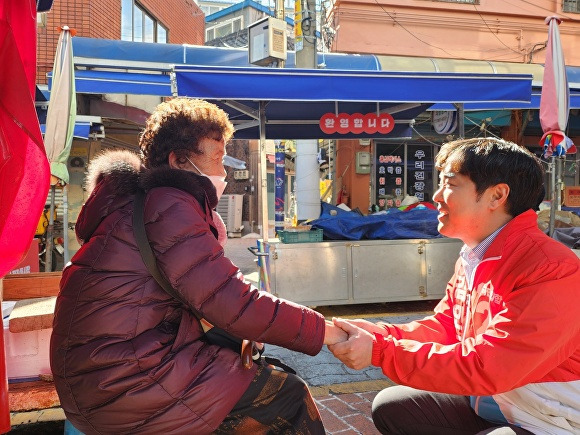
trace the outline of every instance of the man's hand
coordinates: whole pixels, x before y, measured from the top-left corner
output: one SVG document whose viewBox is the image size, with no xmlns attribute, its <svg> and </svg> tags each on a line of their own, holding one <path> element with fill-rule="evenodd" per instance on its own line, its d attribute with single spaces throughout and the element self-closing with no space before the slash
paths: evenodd
<svg viewBox="0 0 580 435">
<path fill-rule="evenodd" d="M 348 335 L 348 340 L 340 343 L 329 345 L 328 347 L 335 357 L 345 364 L 347 367 L 358 370 L 365 368 L 371 365 L 372 355 L 372 350 L 374 339 L 374 335 L 364 330 L 345 320 L 334 318 L 333 321 L 335 325 L 345 331 Z"/>
<path fill-rule="evenodd" d="M 349 323 L 362 329 L 372 334 L 377 333 L 381 335 L 389 335 L 388 332 L 384 326 L 380 326 L 372 322 L 362 319 L 354 319 L 352 320 L 348 320 Z"/>
<path fill-rule="evenodd" d="M 323 344 L 330 345 L 347 340 L 348 336 L 346 332 L 339 327 L 335 326 L 334 322 L 326 321 L 324 340 Z"/>
</svg>

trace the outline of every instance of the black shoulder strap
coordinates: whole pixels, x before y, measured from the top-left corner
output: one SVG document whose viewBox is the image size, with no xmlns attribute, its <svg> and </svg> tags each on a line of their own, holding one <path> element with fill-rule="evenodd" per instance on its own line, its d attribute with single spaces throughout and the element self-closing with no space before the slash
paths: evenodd
<svg viewBox="0 0 580 435">
<path fill-rule="evenodd" d="M 148 239 L 146 234 L 144 222 L 144 207 L 146 193 L 139 189 L 135 195 L 133 215 L 132 221 L 133 225 L 133 230 L 141 256 L 148 270 L 160 286 L 171 296 L 175 299 L 188 306 L 189 310 L 195 315 L 205 333 L 206 340 L 210 343 L 231 349 L 235 352 L 240 353 L 244 367 L 249 368 L 252 366 L 252 352 L 253 346 L 242 346 L 242 340 L 233 336 L 224 330 L 215 326 L 211 326 L 208 322 L 203 320 L 201 314 L 190 305 L 185 303 L 182 298 L 161 273 L 159 269 Z M 206 330 L 207 324 L 211 328 Z"/>
<path fill-rule="evenodd" d="M 144 222 L 144 208 L 146 193 L 139 189 L 135 195 L 133 215 L 133 230 L 141 256 L 148 270 L 160 286 L 170 295 L 182 303 L 185 303 L 182 298 L 178 293 L 161 273 L 159 269 L 148 239 L 146 234 Z M 193 311 L 194 315 L 199 319 L 200 317 L 199 313 L 193 309 L 189 304 L 189 309 Z"/>
</svg>

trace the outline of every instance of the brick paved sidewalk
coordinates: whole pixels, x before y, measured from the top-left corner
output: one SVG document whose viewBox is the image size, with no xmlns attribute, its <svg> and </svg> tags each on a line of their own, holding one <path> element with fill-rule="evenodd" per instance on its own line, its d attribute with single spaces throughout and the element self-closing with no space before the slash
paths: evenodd
<svg viewBox="0 0 580 435">
<path fill-rule="evenodd" d="M 343 435 L 358 434 L 370 435 L 379 434 L 374 425 L 371 418 L 371 403 L 378 391 L 368 391 L 359 393 L 330 394 L 325 397 L 319 397 L 315 399 L 320 411 L 325 428 L 328 434 L 339 434 Z"/>
</svg>

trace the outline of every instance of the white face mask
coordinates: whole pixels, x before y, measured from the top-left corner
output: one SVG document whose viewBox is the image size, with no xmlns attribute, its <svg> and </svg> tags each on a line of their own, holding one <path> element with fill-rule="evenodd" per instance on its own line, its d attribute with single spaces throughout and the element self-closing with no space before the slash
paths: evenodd
<svg viewBox="0 0 580 435">
<path fill-rule="evenodd" d="M 215 187 L 218 200 L 219 200 L 223 193 L 227 184 L 224 176 L 214 175 L 208 175 L 203 173 L 190 159 L 186 157 L 189 163 L 198 171 L 200 175 L 207 177 L 212 183 Z"/>
</svg>

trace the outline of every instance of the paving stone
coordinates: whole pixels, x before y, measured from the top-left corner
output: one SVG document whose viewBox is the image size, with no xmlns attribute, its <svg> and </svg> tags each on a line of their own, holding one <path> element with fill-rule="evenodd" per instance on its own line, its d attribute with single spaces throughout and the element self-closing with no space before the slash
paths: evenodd
<svg viewBox="0 0 580 435">
<path fill-rule="evenodd" d="M 344 421 L 351 426 L 355 428 L 361 433 L 365 435 L 370 435 L 379 434 L 379 432 L 374 425 L 370 416 L 367 416 L 360 413 L 344 417 Z"/>
<path fill-rule="evenodd" d="M 349 425 L 348 425 L 340 418 L 333 413 L 327 408 L 321 408 L 320 412 L 325 429 L 330 433 L 336 433 L 334 432 L 350 429 Z"/>
</svg>

